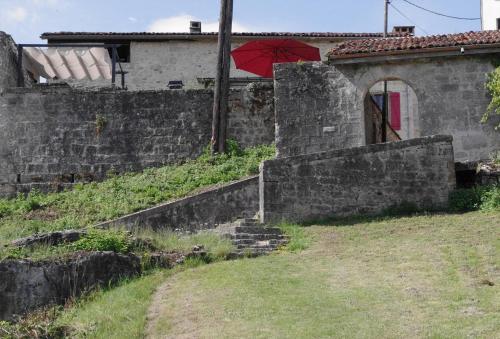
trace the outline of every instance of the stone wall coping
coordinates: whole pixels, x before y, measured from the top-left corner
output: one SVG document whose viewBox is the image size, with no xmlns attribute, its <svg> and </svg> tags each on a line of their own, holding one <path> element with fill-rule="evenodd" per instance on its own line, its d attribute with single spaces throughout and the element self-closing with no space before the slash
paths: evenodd
<svg viewBox="0 0 500 339">
<path fill-rule="evenodd" d="M 316 153 L 299 155 L 274 159 L 265 161 L 261 164 L 261 168 L 265 165 L 275 163 L 291 162 L 310 161 L 320 160 L 339 157 L 350 156 L 354 156 L 364 154 L 383 152 L 401 149 L 414 146 L 425 145 L 441 142 L 452 142 L 454 138 L 450 135 L 432 135 L 434 136 L 429 136 L 401 141 L 363 146 L 343 149 L 339 149 Z"/>
<path fill-rule="evenodd" d="M 217 186 L 213 188 L 208 189 L 202 192 L 192 194 L 188 196 L 175 200 L 171 201 L 146 209 L 142 210 L 111 220 L 100 223 L 94 226 L 97 227 L 106 227 L 112 224 L 118 224 L 122 221 L 143 214 L 148 214 L 151 212 L 160 211 L 165 208 L 173 205 L 180 204 L 186 204 L 201 201 L 212 195 L 217 195 L 222 194 L 236 190 L 240 189 L 253 181 L 259 182 L 259 176 L 255 175 L 244 179 L 228 183 L 221 186 Z"/>
<path fill-rule="evenodd" d="M 3 89 L 5 94 L 20 94 L 43 93 L 77 93 L 110 94 L 133 93 L 156 93 L 160 94 L 163 93 L 176 94 L 193 93 L 212 94 L 214 90 L 208 89 L 192 89 L 172 90 L 168 89 L 154 90 L 127 90 L 118 88 L 106 87 L 84 87 L 86 88 L 72 87 L 67 84 L 52 84 L 48 85 L 37 85 L 30 87 L 12 87 Z"/>
</svg>

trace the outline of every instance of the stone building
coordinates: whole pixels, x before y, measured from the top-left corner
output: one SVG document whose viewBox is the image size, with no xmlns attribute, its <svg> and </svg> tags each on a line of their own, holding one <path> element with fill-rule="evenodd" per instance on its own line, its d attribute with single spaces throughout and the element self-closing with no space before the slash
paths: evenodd
<svg viewBox="0 0 500 339">
<path fill-rule="evenodd" d="M 488 73 L 495 69 L 500 53 L 500 30 L 436 36 L 362 40 L 341 43 L 330 52 L 328 63 L 290 64 L 275 65 L 276 127 L 276 140 L 279 156 L 291 156 L 365 145 L 373 143 L 369 128 L 372 124 L 367 109 L 368 94 L 373 85 L 385 80 L 405 82 L 415 93 L 417 110 L 411 114 L 409 138 L 439 134 L 452 135 L 455 159 L 461 162 L 487 159 L 495 151 L 500 150 L 500 133 L 494 129 L 498 122 L 498 116 L 494 116 L 486 123 L 480 123 L 491 99 L 485 88 Z"/>
<path fill-rule="evenodd" d="M 215 76 L 217 55 L 217 45 L 218 33 L 201 32 L 201 24 L 197 28 L 188 33 L 125 33 L 69 32 L 43 33 L 40 38 L 47 40 L 48 44 L 61 43 L 112 43 L 121 45 L 118 52 L 122 67 L 127 74 L 126 79 L 127 88 L 131 90 L 146 89 L 165 89 L 170 81 L 182 81 L 186 88 L 203 88 L 210 84 Z M 319 48 L 322 56 L 339 43 L 347 40 L 356 39 L 376 38 L 381 37 L 382 33 L 288 33 L 265 32 L 261 33 L 233 33 L 232 42 L 232 50 L 247 42 L 259 39 L 296 39 Z M 232 64 L 231 75 L 233 83 L 246 83 L 260 80 L 256 75 L 235 69 Z M 397 26 L 389 36 L 399 36 L 413 34 L 413 27 Z M 83 85 L 95 85 L 95 83 L 83 83 Z M 100 84 L 109 85 L 108 81 Z"/>
</svg>

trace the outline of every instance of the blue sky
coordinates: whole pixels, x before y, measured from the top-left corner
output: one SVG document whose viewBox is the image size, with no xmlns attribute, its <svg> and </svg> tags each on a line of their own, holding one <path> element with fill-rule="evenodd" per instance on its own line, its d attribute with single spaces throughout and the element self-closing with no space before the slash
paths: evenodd
<svg viewBox="0 0 500 339">
<path fill-rule="evenodd" d="M 214 30 L 217 26 L 219 7 L 219 0 L 57 0 L 0 0 L 0 29 L 12 35 L 17 42 L 29 43 L 40 41 L 39 36 L 42 32 L 63 31 L 186 31 L 190 19 L 202 20 L 205 31 Z M 234 0 L 235 4 L 234 18 L 236 31 L 285 31 L 304 32 L 319 31 L 342 32 L 380 32 L 383 28 L 383 0 Z M 461 32 L 480 29 L 480 21 L 458 21 L 440 17 L 422 11 L 409 5 L 402 0 L 393 0 L 393 5 L 405 14 L 429 34 Z M 480 17 L 480 0 L 411 0 L 419 5 L 455 16 Z M 389 26 L 413 24 L 391 8 Z M 421 29 L 417 29 L 417 35 L 427 35 Z"/>
</svg>

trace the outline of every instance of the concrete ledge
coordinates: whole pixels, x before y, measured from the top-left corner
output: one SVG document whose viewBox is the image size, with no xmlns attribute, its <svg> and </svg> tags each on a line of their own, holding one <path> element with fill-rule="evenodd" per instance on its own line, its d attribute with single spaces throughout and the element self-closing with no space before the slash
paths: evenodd
<svg viewBox="0 0 500 339">
<path fill-rule="evenodd" d="M 258 211 L 258 186 L 259 180 L 257 175 L 246 179 L 215 188 L 175 201 L 166 203 L 107 222 L 96 225 L 102 228 L 117 226 L 129 228 L 136 228 L 169 229 L 173 231 L 186 232 L 195 232 L 204 229 L 210 229 L 221 223 L 230 222 L 243 217 L 253 217 Z"/>
</svg>

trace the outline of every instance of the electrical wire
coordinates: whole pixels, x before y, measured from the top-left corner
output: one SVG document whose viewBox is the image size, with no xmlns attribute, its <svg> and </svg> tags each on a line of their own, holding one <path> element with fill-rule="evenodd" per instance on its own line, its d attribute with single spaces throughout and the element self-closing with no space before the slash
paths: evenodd
<svg viewBox="0 0 500 339">
<path fill-rule="evenodd" d="M 448 18 L 459 20 L 468 20 L 470 21 L 481 20 L 481 18 L 472 18 L 458 17 L 445 14 L 441 13 L 425 8 L 414 3 L 410 1 L 406 0 L 401 0 L 411 5 L 420 9 L 431 13 L 436 15 L 441 16 Z"/>
<path fill-rule="evenodd" d="M 391 3 L 390 2 L 390 6 L 396 11 L 403 17 L 407 19 L 407 20 L 413 24 L 418 28 L 423 31 L 426 35 L 431 35 L 427 31 L 420 26 L 414 21 L 406 15 L 404 13 Z"/>
</svg>

